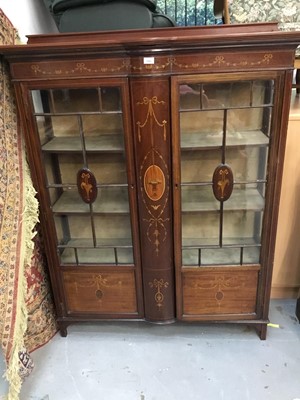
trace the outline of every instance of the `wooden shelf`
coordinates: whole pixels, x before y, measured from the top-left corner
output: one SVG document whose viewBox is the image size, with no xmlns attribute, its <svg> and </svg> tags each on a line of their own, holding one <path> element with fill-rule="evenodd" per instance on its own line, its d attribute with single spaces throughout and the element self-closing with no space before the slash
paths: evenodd
<svg viewBox="0 0 300 400">
<path fill-rule="evenodd" d="M 92 205 L 94 213 L 128 214 L 129 212 L 128 195 L 128 191 L 127 187 L 107 187 L 98 189 L 98 195 L 96 201 Z M 54 213 L 65 214 L 90 213 L 90 206 L 82 200 L 78 192 L 69 190 L 64 192 L 55 203 L 52 208 Z"/>
<path fill-rule="evenodd" d="M 193 212 L 216 211 L 220 211 L 220 202 L 215 199 L 212 188 L 211 186 L 203 187 L 205 186 L 192 187 L 188 186 L 184 186 L 181 188 L 182 208 L 183 213 Z M 256 188 L 238 189 L 234 188 L 231 196 L 224 204 L 224 211 L 236 211 L 240 210 L 255 211 L 262 211 L 264 207 L 264 200 Z"/>
<path fill-rule="evenodd" d="M 86 151 L 91 152 L 124 152 L 123 134 L 108 134 L 106 135 L 102 135 L 90 137 L 85 137 L 85 143 Z M 55 137 L 42 146 L 42 150 L 46 152 L 56 153 L 75 152 L 82 152 L 82 145 L 81 141 L 79 137 Z"/>
<path fill-rule="evenodd" d="M 182 131 L 184 132 L 181 135 L 181 147 L 182 151 L 189 150 L 206 149 L 210 149 L 217 148 L 222 146 L 223 132 L 200 133 L 196 132 L 191 133 Z M 269 142 L 269 138 L 261 131 L 257 130 L 253 130 L 249 131 L 231 133 L 227 133 L 226 138 L 226 145 L 230 147 L 247 146 L 267 146 Z"/>
</svg>

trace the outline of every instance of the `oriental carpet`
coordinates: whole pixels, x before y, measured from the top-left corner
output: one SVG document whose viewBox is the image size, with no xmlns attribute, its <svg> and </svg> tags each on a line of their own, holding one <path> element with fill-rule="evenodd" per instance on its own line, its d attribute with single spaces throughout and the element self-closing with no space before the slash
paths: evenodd
<svg viewBox="0 0 300 400">
<path fill-rule="evenodd" d="M 22 380 L 31 370 L 33 365 L 29 353 L 44 344 L 55 334 L 56 330 L 53 307 L 45 262 L 43 256 L 42 242 L 38 230 L 38 203 L 31 180 L 26 160 L 26 154 L 18 120 L 13 92 L 7 63 L 1 58 L 0 81 L 0 205 L 0 338 L 7 365 L 6 377 L 9 382 L 8 400 L 18 400 L 21 388 Z M 13 45 L 16 37 L 16 30 L 0 8 L 0 45 Z"/>
</svg>

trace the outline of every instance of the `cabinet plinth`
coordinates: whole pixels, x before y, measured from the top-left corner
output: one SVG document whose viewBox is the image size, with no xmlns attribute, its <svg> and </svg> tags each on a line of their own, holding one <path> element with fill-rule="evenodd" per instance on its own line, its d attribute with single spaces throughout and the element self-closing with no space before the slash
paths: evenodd
<svg viewBox="0 0 300 400">
<path fill-rule="evenodd" d="M 33 180 L 38 193 L 47 259 L 61 333 L 66 337 L 68 325 L 74 322 L 114 319 L 135 319 L 161 323 L 181 321 L 246 323 L 255 326 L 263 340 L 266 334 L 278 209 L 295 48 L 300 41 L 300 32 L 279 32 L 275 24 L 163 29 L 30 36 L 27 46 L 4 46 L 2 52 L 9 62 Z"/>
</svg>

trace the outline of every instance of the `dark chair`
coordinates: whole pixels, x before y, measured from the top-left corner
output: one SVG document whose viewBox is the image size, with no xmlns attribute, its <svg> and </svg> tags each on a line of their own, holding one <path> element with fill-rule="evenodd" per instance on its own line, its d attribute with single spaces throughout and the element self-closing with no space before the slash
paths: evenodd
<svg viewBox="0 0 300 400">
<path fill-rule="evenodd" d="M 80 32 L 106 30 L 125 29 L 135 29 L 164 27 L 171 27 L 176 25 L 175 21 L 166 15 L 157 7 L 156 0 L 43 0 L 48 8 L 57 25 L 59 32 Z"/>
</svg>

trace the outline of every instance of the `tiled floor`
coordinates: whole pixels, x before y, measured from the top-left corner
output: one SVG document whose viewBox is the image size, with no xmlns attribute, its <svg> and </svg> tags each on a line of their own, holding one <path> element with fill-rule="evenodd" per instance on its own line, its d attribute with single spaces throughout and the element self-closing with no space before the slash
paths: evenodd
<svg viewBox="0 0 300 400">
<path fill-rule="evenodd" d="M 295 300 L 272 300 L 269 320 L 276 326 L 268 328 L 268 336 L 266 341 L 260 341 L 254 330 L 244 326 L 230 325 L 198 325 L 176 324 L 165 326 L 142 323 L 102 323 L 90 325 L 74 325 L 69 327 L 67 338 L 62 338 L 58 334 L 45 346 L 33 353 L 35 365 L 34 371 L 24 384 L 21 394 L 21 400 L 188 400 L 268 400 L 300 400 L 300 325 L 295 316 Z"/>
</svg>

